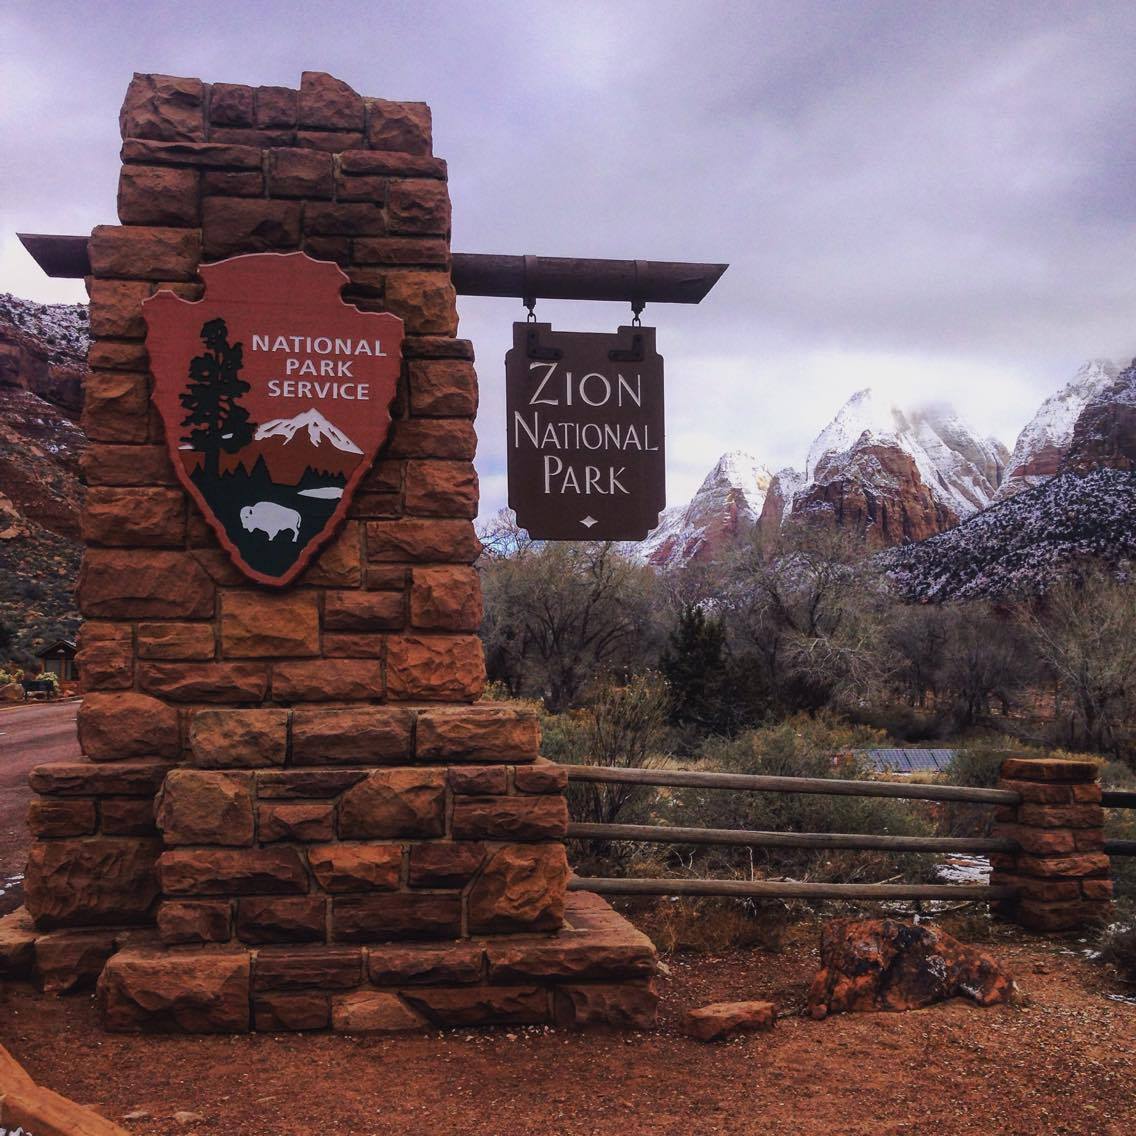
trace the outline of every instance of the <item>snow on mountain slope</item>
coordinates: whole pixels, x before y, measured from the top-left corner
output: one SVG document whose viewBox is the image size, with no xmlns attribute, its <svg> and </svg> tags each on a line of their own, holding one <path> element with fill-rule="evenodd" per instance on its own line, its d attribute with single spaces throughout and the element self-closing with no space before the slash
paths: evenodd
<svg viewBox="0 0 1136 1136">
<path fill-rule="evenodd" d="M 946 531 L 921 542 L 889 550 L 883 555 L 889 578 L 906 600 L 937 601 L 1011 597 L 1041 592 L 1066 569 L 1082 561 L 1099 561 L 1116 565 L 1136 560 L 1136 471 L 1100 467 L 1083 476 L 1067 471 L 1037 486 L 1023 490 Z"/>
<path fill-rule="evenodd" d="M 985 440 L 980 438 L 948 404 L 934 404 L 907 411 L 877 396 L 868 388 L 855 393 L 814 441 L 808 456 L 805 475 L 816 483 L 826 483 L 840 477 L 853 460 L 855 451 L 871 448 L 898 450 L 911 458 L 922 482 L 938 502 L 960 517 L 968 516 L 990 503 L 1002 468 L 998 452 Z"/>
<path fill-rule="evenodd" d="M 1019 435 L 1008 464 L 1006 477 L 995 495 L 996 500 L 1005 500 L 1026 489 L 1040 484 L 1056 474 L 1073 439 L 1074 428 L 1082 412 L 1092 399 L 1112 384 L 1120 373 L 1119 367 L 1110 360 L 1096 359 L 1085 362 L 1070 382 L 1047 398 Z"/>
<path fill-rule="evenodd" d="M 760 516 L 771 477 L 769 472 L 754 456 L 738 451 L 723 454 L 688 505 L 669 508 L 663 513 L 659 525 L 636 549 L 636 556 L 655 567 L 675 567 L 694 560 L 703 561 L 711 559 L 733 540 L 752 531 Z"/>
</svg>

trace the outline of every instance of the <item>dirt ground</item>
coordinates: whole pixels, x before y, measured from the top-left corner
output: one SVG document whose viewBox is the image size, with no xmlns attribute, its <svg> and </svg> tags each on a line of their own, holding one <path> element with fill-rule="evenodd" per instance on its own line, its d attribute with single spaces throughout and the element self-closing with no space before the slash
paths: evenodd
<svg viewBox="0 0 1136 1136">
<path fill-rule="evenodd" d="M 1083 955 L 1085 944 L 1037 939 L 998 925 L 983 944 L 1016 978 L 1022 992 L 1014 1005 L 982 1009 L 960 1001 L 906 1014 L 848 1015 L 816 1023 L 797 1014 L 817 964 L 818 920 L 808 917 L 792 926 L 779 953 L 748 951 L 666 957 L 671 972 L 661 980 L 661 1027 L 653 1033 L 569 1032 L 546 1027 L 457 1031 L 391 1038 L 321 1034 L 220 1037 L 128 1036 L 101 1033 L 92 996 L 46 997 L 24 983 L 0 988 L 0 1039 L 40 1082 L 116 1120 L 133 1133 L 250 1136 L 692 1136 L 792 1133 L 802 1136 L 867 1136 L 1029 1134 L 1126 1135 L 1136 1130 L 1136 1003 L 1114 1000 L 1134 992 Z M 675 1028 L 682 1010 L 709 1002 L 744 998 L 773 999 L 784 1014 L 773 1032 L 713 1046 L 687 1040 Z M 0 817 L 0 876 L 22 861 L 22 819 L 26 801 L 14 767 L 29 759 L 2 748 L 25 718 L 0 716 Z M 72 709 L 58 707 L 41 722 L 66 730 Z"/>
</svg>

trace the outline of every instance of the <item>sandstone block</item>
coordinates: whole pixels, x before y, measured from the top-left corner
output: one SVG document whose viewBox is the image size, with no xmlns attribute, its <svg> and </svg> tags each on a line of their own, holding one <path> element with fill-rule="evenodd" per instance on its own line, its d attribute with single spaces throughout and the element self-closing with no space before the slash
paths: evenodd
<svg viewBox="0 0 1136 1136">
<path fill-rule="evenodd" d="M 149 392 L 145 376 L 140 374 L 102 372 L 89 372 L 84 381 L 85 398 L 81 421 L 84 432 L 93 442 L 140 444 L 148 440 L 150 419 Z"/>
<path fill-rule="evenodd" d="M 149 660 L 199 661 L 213 660 L 215 652 L 214 628 L 211 622 L 147 622 L 139 624 L 137 632 L 137 652 L 139 658 Z"/>
<path fill-rule="evenodd" d="M 292 848 L 280 847 L 267 849 L 244 848 L 240 849 L 178 849 L 163 853 L 158 864 L 159 875 L 163 891 L 169 896 L 279 894 L 302 894 L 308 891 L 308 878 L 300 855 Z"/>
<path fill-rule="evenodd" d="M 95 760 L 112 760 L 142 756 L 177 757 L 181 747 L 177 713 L 175 709 L 148 695 L 124 691 L 120 692 L 94 692 L 86 695 L 77 713 L 79 741 L 85 755 Z"/>
<path fill-rule="evenodd" d="M 117 205 L 119 220 L 124 224 L 164 227 L 197 226 L 200 222 L 199 185 L 200 173 L 195 169 L 165 166 L 123 165 L 120 171 Z"/>
<path fill-rule="evenodd" d="M 566 836 L 568 819 L 567 804 L 562 796 L 532 796 L 461 798 L 455 799 L 452 822 L 454 838 L 467 839 L 490 839 L 524 841 L 560 840 Z"/>
<path fill-rule="evenodd" d="M 772 1002 L 758 1001 L 742 1001 L 744 1002 L 718 1003 L 687 1011 L 682 1020 L 682 1029 L 684 1033 L 701 1041 L 727 1040 L 744 1033 L 772 1030 L 776 1021 L 776 1007 Z"/>
<path fill-rule="evenodd" d="M 260 708 L 229 710 L 200 710 L 193 714 L 190 727 L 190 741 L 194 764 L 202 768 L 248 768 L 282 766 L 286 759 L 290 711 L 283 709 Z"/>
<path fill-rule="evenodd" d="M 368 977 L 373 984 L 384 986 L 425 985 L 456 985 L 479 982 L 482 973 L 483 947 L 470 943 L 457 943 L 452 945 L 436 946 L 415 945 L 409 948 L 393 946 L 368 947 L 366 964 Z"/>
<path fill-rule="evenodd" d="M 155 550 L 142 553 L 113 550 L 88 549 L 85 554 L 78 584 L 78 596 L 83 614 L 90 618 L 209 618 L 213 616 L 215 588 L 209 576 L 193 558 L 185 553 Z"/>
<path fill-rule="evenodd" d="M 445 181 L 406 178 L 394 180 L 391 184 L 388 199 L 388 207 L 391 231 L 395 233 L 417 235 L 444 235 L 449 232 L 451 223 L 451 208 L 448 190 Z"/>
<path fill-rule="evenodd" d="M 387 227 L 382 207 L 370 202 L 331 203 L 309 202 L 305 208 L 304 217 L 304 233 L 310 235 L 329 236 L 382 235 Z"/>
<path fill-rule="evenodd" d="M 269 947 L 257 952 L 254 967 L 254 989 L 258 992 L 269 990 L 292 990 L 314 987 L 321 989 L 349 989 L 359 984 L 363 977 L 363 958 L 361 949 L 340 946 L 298 949 L 283 947 Z"/>
<path fill-rule="evenodd" d="M 550 980 L 591 981 L 617 981 L 653 978 L 657 968 L 655 949 L 648 938 L 625 922 L 620 927 L 598 932 L 562 931 L 552 938 L 510 939 L 488 942 L 489 981 L 496 983 L 545 982 Z"/>
<path fill-rule="evenodd" d="M 413 570 L 413 583 L 410 598 L 410 622 L 414 628 L 455 631 L 476 631 L 480 626 L 483 616 L 483 609 L 480 582 L 474 569 L 461 566 L 427 568 L 419 567 Z"/>
<path fill-rule="evenodd" d="M 24 1074 L 25 1080 L 18 1080 L 13 1084 L 10 1077 L 6 1077 L 8 1091 L 0 1101 L 0 1129 L 15 1136 L 30 1134 L 52 1136 L 125 1136 L 125 1130 L 97 1113 L 66 1098 L 42 1086 L 33 1085 Z"/>
<path fill-rule="evenodd" d="M 38 797 L 29 802 L 27 824 L 33 835 L 40 837 L 70 837 L 88 835 L 94 832 L 97 824 L 95 804 L 94 800 L 74 799 L 56 799 Z"/>
<path fill-rule="evenodd" d="M 255 702 L 264 699 L 268 688 L 268 671 L 265 665 L 252 663 L 213 662 L 186 663 L 141 663 L 138 668 L 139 685 L 143 690 L 174 702 L 207 702 L 218 703 Z"/>
<path fill-rule="evenodd" d="M 308 842 L 332 840 L 335 836 L 334 807 L 330 803 L 275 803 L 259 805 L 257 811 L 257 838 L 262 843 L 281 841 Z"/>
<path fill-rule="evenodd" d="M 382 205 L 386 202 L 389 182 L 388 178 L 379 176 L 345 176 L 342 172 L 338 172 L 335 181 L 335 196 L 338 201 L 364 201 Z M 362 238 L 369 240 L 389 240 L 393 238 Z M 355 256 L 356 263 L 366 263 Z"/>
<path fill-rule="evenodd" d="M 332 196 L 335 185 L 331 155 L 317 150 L 297 148 L 293 149 L 277 149 L 269 151 L 268 177 L 270 193 L 276 197 L 328 198 Z"/>
<path fill-rule="evenodd" d="M 290 88 L 275 86 L 261 86 L 256 89 L 256 125 L 262 127 L 288 127 L 296 125 L 298 117 L 298 104 L 299 92 Z"/>
<path fill-rule="evenodd" d="M 167 1031 L 173 1030 L 192 1033 L 245 1032 L 249 1026 L 250 962 L 248 952 L 217 948 L 206 948 L 190 953 L 130 949 L 117 952 L 108 963 L 99 981 L 99 994 L 104 1028 L 112 1032 Z"/>
<path fill-rule="evenodd" d="M 429 892 L 399 893 L 335 897 L 332 901 L 332 937 L 339 942 L 378 942 L 392 940 L 424 940 L 457 938 L 461 932 L 461 899 L 458 893 Z"/>
<path fill-rule="evenodd" d="M 387 648 L 387 684 L 389 697 L 395 700 L 419 699 L 453 701 L 473 701 L 483 693 L 485 685 L 485 666 L 481 642 L 475 635 L 391 635 Z"/>
<path fill-rule="evenodd" d="M 1081 894 L 1087 899 L 1110 901 L 1114 894 L 1114 881 L 1110 879 L 1080 879 Z"/>
<path fill-rule="evenodd" d="M 460 359 L 473 363 L 475 356 L 472 341 L 439 335 L 408 335 L 403 342 L 403 357 L 408 360 L 435 359 Z"/>
<path fill-rule="evenodd" d="M 168 775 L 157 801 L 156 818 L 167 845 L 197 844 L 246 846 L 253 844 L 254 832 L 252 778 L 249 774 L 189 769 L 173 769 Z"/>
<path fill-rule="evenodd" d="M 339 834 L 344 839 L 389 839 L 403 837 L 425 838 L 442 835 L 445 827 L 445 780 L 442 771 L 414 768 L 372 770 L 366 778 L 348 790 L 339 801 Z"/>
<path fill-rule="evenodd" d="M 1103 810 L 1100 805 L 1087 803 L 1066 805 L 1044 805 L 1022 804 L 1018 810 L 1018 820 L 1024 825 L 1046 828 L 1090 828 L 1101 827 L 1104 822 Z"/>
<path fill-rule="evenodd" d="M 209 117 L 211 123 L 228 126 L 250 126 L 254 124 L 254 89 L 245 85 L 222 83 L 213 83 L 210 88 Z"/>
<path fill-rule="evenodd" d="M 87 762 L 69 762 L 47 763 L 34 767 L 28 775 L 29 786 L 37 793 L 62 796 L 118 796 L 150 798 L 160 789 L 170 765 L 158 762 L 116 762 L 104 765 Z"/>
<path fill-rule="evenodd" d="M 361 532 L 359 524 L 347 523 L 330 544 L 324 547 L 303 577 L 305 584 L 334 587 L 356 587 L 360 584 L 362 575 Z"/>
<path fill-rule="evenodd" d="M 1111 903 L 1083 899 L 1075 902 L 1055 903 L 1034 900 L 1026 898 L 1018 904 L 1015 914 L 1016 921 L 1026 929 L 1042 933 L 1078 930 L 1087 926 L 1098 925 L 1108 921 L 1111 910 Z"/>
<path fill-rule="evenodd" d="M 368 590 L 387 591 L 403 591 L 409 581 L 409 571 L 406 566 L 395 564 L 380 564 L 378 565 L 369 565 L 366 570 L 366 577 L 365 586 Z"/>
<path fill-rule="evenodd" d="M 1019 758 L 1007 758 L 1003 763 L 1001 771 L 1003 778 L 1011 780 L 1026 780 L 1050 782 L 1090 782 L 1096 779 L 1099 768 L 1095 762 L 1070 759 L 1053 759 Z"/>
<path fill-rule="evenodd" d="M 347 84 L 326 73 L 305 71 L 302 75 L 299 97 L 299 125 L 324 129 L 362 131 L 364 124 L 364 100 Z"/>
<path fill-rule="evenodd" d="M 433 887 L 463 887 L 477 872 L 485 858 L 485 848 L 480 843 L 460 842 L 433 842 L 412 845 L 410 850 L 409 881 L 412 886 Z"/>
<path fill-rule="evenodd" d="M 282 771 L 260 772 L 256 776 L 258 798 L 327 798 L 337 796 L 368 775 L 366 769 L 348 770 L 315 768 L 311 769 L 290 769 Z"/>
<path fill-rule="evenodd" d="M 124 798 L 103 798 L 99 804 L 101 830 L 104 835 L 139 836 L 158 836 L 154 812 L 154 801 L 150 799 Z"/>
<path fill-rule="evenodd" d="M 121 152 L 123 163 L 161 164 L 192 166 L 210 169 L 260 170 L 262 155 L 259 146 L 206 142 L 166 142 L 138 139 L 129 139 L 124 142 Z"/>
<path fill-rule="evenodd" d="M 457 330 L 456 294 L 448 272 L 427 271 L 407 269 L 391 269 L 386 274 L 386 287 L 385 298 L 388 309 L 403 320 L 408 334 L 432 334 L 452 336 Z M 442 412 L 461 414 L 460 409 Z M 381 234 L 382 230 L 376 228 L 375 232 Z"/>
<path fill-rule="evenodd" d="M 135 73 L 129 86 L 119 117 L 121 136 L 163 140 L 204 140 L 204 84 L 198 79 L 152 74 Z"/>
<path fill-rule="evenodd" d="M 1023 801 L 1031 803 L 1060 804 L 1067 804 L 1072 802 L 1073 783 L 1008 780 L 1003 778 L 999 780 L 997 788 L 1018 792 Z"/>
<path fill-rule="evenodd" d="M 454 794 L 468 796 L 481 796 L 504 795 L 508 792 L 507 766 L 502 765 L 454 767 L 447 771 L 447 781 Z"/>
<path fill-rule="evenodd" d="M 88 365 L 92 371 L 145 371 L 148 366 L 148 354 L 144 343 L 133 339 L 123 340 L 102 338 L 93 340 L 88 350 Z"/>
<path fill-rule="evenodd" d="M 393 425 L 387 451 L 392 457 L 416 459 L 439 459 L 451 461 L 472 461 L 475 455 L 477 439 L 473 424 L 468 418 L 413 418 L 396 421 Z"/>
<path fill-rule="evenodd" d="M 327 892 L 343 893 L 397 890 L 399 885 L 402 860 L 401 845 L 374 844 L 334 843 L 311 848 L 308 854 L 309 863 L 318 884 Z"/>
<path fill-rule="evenodd" d="M 151 294 L 151 284 L 147 281 L 107 280 L 91 277 L 88 286 L 90 302 L 90 333 L 97 337 L 144 338 L 146 334 L 146 327 L 141 308 L 142 301 Z"/>
<path fill-rule="evenodd" d="M 198 901 L 165 901 L 159 907 L 157 917 L 157 928 L 162 942 L 167 945 L 201 945 L 228 941 L 231 937 L 231 909 L 228 900 L 202 900 Z"/>
<path fill-rule="evenodd" d="M 472 706 L 449 708 L 429 708 L 419 713 L 416 743 L 416 753 L 419 760 L 433 761 L 494 762 L 532 761 L 538 754 L 540 745 L 540 722 L 534 711 L 505 704 L 481 703 Z"/>
<path fill-rule="evenodd" d="M 370 632 L 349 633 L 339 632 L 325 632 L 322 638 L 323 653 L 326 658 L 369 658 L 378 659 L 382 657 L 384 648 L 384 641 L 382 637 Z"/>
<path fill-rule="evenodd" d="M 328 591 L 325 601 L 324 624 L 326 629 L 346 631 L 368 631 L 401 629 L 406 622 L 405 603 L 402 593 L 391 591 L 356 591 Z"/>
<path fill-rule="evenodd" d="M 253 1002 L 253 1015 L 254 1029 L 259 1032 L 286 1032 L 327 1029 L 331 1024 L 330 998 L 325 994 L 314 992 L 268 994 L 255 998 Z"/>
<path fill-rule="evenodd" d="M 366 524 L 367 551 L 368 559 L 373 562 L 409 561 L 448 562 L 472 564 L 481 553 L 481 546 L 471 522 L 462 520 L 427 520 L 409 518 L 396 521 L 373 521 Z"/>
<path fill-rule="evenodd" d="M 399 708 L 383 707 L 362 707 L 336 710 L 297 710 L 293 712 L 292 743 L 293 760 L 298 764 L 360 764 L 406 762 L 413 751 L 412 734 L 414 719 L 413 713 Z"/>
<path fill-rule="evenodd" d="M 29 853 L 25 883 L 26 906 L 38 927 L 47 930 L 66 927 L 130 924 L 146 921 L 159 888 L 154 866 L 162 849 L 160 841 L 131 838 L 89 838 L 56 840 L 33 844 Z"/>
<path fill-rule="evenodd" d="M 404 991 L 404 997 L 417 1010 L 422 1013 L 435 1025 L 445 1027 L 503 1024 L 540 1024 L 550 1021 L 549 999 L 546 991 L 533 987 L 514 987 L 473 986 L 456 988 L 434 987 L 415 988 Z"/>
<path fill-rule="evenodd" d="M 443 160 L 424 153 L 414 153 L 397 150 L 376 152 L 372 150 L 348 150 L 341 154 L 340 168 L 342 173 L 352 175 L 383 175 L 391 177 L 431 177 L 445 180 L 447 176 L 447 163 Z"/>
<path fill-rule="evenodd" d="M 1017 863 L 1021 872 L 1041 877 L 1076 877 L 1098 875 L 1107 876 L 1110 869 L 1109 857 L 1103 853 L 1082 853 L 1068 856 L 1047 856 L 1019 855 Z"/>
<path fill-rule="evenodd" d="M 245 198 L 225 198 L 209 196 L 203 202 L 202 251 L 205 259 L 210 260 L 248 253 L 295 250 L 300 244 L 301 203 L 293 201 Z"/>
<path fill-rule="evenodd" d="M 274 699 L 287 702 L 352 701 L 377 700 L 383 697 L 384 689 L 382 669 L 378 660 L 325 658 L 316 660 L 277 663 L 273 668 L 272 687 Z"/>
<path fill-rule="evenodd" d="M 561 794 L 566 791 L 568 783 L 567 769 L 541 759 L 531 766 L 517 766 L 514 771 L 514 784 L 517 791 L 522 793 L 543 794 Z"/>
<path fill-rule="evenodd" d="M 199 229 L 133 225 L 127 227 L 95 226 L 88 245 L 92 270 L 94 276 L 141 280 L 189 281 L 194 278 L 202 253 L 202 237 Z"/>
<path fill-rule="evenodd" d="M 410 460 L 407 464 L 405 499 L 406 510 L 410 515 L 445 517 L 476 517 L 478 507 L 478 477 L 470 462 L 424 460 Z"/>
<path fill-rule="evenodd" d="M 321 895 L 295 897 L 277 897 L 253 896 L 239 899 L 237 903 L 236 934 L 241 941 L 249 943 L 323 942 L 326 932 L 326 901 Z"/>
<path fill-rule="evenodd" d="M 222 603 L 221 633 L 222 649 L 225 657 L 290 657 L 315 656 L 319 654 L 319 617 L 318 596 L 312 592 L 293 591 L 276 593 L 242 590 L 224 592 Z"/>
<path fill-rule="evenodd" d="M 471 932 L 505 932 L 529 930 L 555 930 L 563 924 L 568 873 L 567 858 L 562 844 L 540 845 L 504 845 L 493 854 L 470 890 L 468 898 L 469 927 Z"/>
<path fill-rule="evenodd" d="M 476 374 L 471 363 L 465 360 L 443 359 L 413 360 L 409 366 L 410 407 L 413 415 L 425 417 L 445 417 L 450 416 L 471 418 L 476 414 L 478 403 Z"/>
<path fill-rule="evenodd" d="M 0 918 L 0 978 L 18 980 L 32 978 L 35 964 L 35 943 L 39 935 L 26 908 L 20 907 Z"/>
<path fill-rule="evenodd" d="M 397 237 L 369 237 L 357 239 L 354 246 L 354 258 L 357 263 L 367 265 L 432 268 L 450 266 L 451 261 L 448 241 L 439 238 Z M 385 179 L 369 177 L 341 177 L 338 184 L 341 198 L 347 200 L 364 196 L 371 200 L 377 191 L 377 185 L 369 192 L 367 187 Z"/>
<path fill-rule="evenodd" d="M 1102 851 L 1104 847 L 1104 829 L 1080 829 L 1072 831 L 1076 852 L 1095 852 Z"/>
<path fill-rule="evenodd" d="M 223 197 L 263 197 L 265 189 L 264 174 L 259 170 L 213 170 L 205 169 L 202 175 L 202 190 L 207 195 L 215 195 Z"/>
<path fill-rule="evenodd" d="M 88 489 L 81 520 L 83 539 L 89 544 L 154 548 L 183 546 L 185 537 L 185 496 L 180 490 L 159 488 L 128 488 L 92 487 Z"/>
<path fill-rule="evenodd" d="M 41 987 L 45 993 L 62 994 L 88 986 L 93 986 L 107 961 L 117 948 L 115 931 L 87 931 L 63 930 L 40 936 L 35 943 L 35 963 Z"/>
<path fill-rule="evenodd" d="M 432 128 L 430 107 L 423 102 L 400 102 L 371 98 L 366 100 L 367 116 L 367 144 L 372 149 L 418 155 L 430 155 L 432 147 Z"/>
<path fill-rule="evenodd" d="M 1072 831 L 1063 829 L 1040 829 L 1018 825 L 1004 824 L 995 826 L 994 833 L 998 838 L 1016 840 L 1024 851 L 1039 855 L 1067 854 L 1076 851 L 1075 839 Z"/>
<path fill-rule="evenodd" d="M 342 1032 L 402 1032 L 426 1029 L 429 1024 L 426 1019 L 406 1005 L 396 994 L 370 990 L 362 990 L 353 993 L 338 995 L 333 998 L 332 1013 L 333 1029 Z"/>
<path fill-rule="evenodd" d="M 105 443 L 89 445 L 80 463 L 88 485 L 133 486 L 173 485 L 175 477 L 166 448 L 162 446 Z"/>
</svg>

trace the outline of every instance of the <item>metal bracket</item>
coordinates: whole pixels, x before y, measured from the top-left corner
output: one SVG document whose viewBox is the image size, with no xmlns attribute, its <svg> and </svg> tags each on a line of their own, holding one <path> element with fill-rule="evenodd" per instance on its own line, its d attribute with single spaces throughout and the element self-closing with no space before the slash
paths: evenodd
<svg viewBox="0 0 1136 1136">
<path fill-rule="evenodd" d="M 643 362 L 645 357 L 644 350 L 644 336 L 640 333 L 635 333 L 632 337 L 630 349 L 613 349 L 609 351 L 609 359 L 614 362 Z"/>
<path fill-rule="evenodd" d="M 531 360 L 542 360 L 547 361 L 558 360 L 563 357 L 563 351 L 559 348 L 541 345 L 539 339 L 539 330 L 535 322 L 530 322 L 526 334 L 526 355 Z"/>
</svg>

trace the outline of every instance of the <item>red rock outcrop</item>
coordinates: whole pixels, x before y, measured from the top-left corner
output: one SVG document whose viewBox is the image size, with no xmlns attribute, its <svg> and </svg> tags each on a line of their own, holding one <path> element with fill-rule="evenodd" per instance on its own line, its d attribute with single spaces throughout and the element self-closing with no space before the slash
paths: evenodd
<svg viewBox="0 0 1136 1136">
<path fill-rule="evenodd" d="M 1061 470 L 1082 474 L 1098 468 L 1129 470 L 1136 468 L 1136 363 L 1120 373 L 1115 380 L 1092 397 L 1077 418 L 1069 448 L 1061 464 Z"/>
<path fill-rule="evenodd" d="M 983 1007 L 1009 1000 L 1014 982 L 990 956 L 931 927 L 890 920 L 847 920 L 831 920 L 822 930 L 821 949 L 822 968 L 814 978 L 808 997 L 809 1014 L 819 1019 L 836 1012 L 899 1011 L 919 1008 L 956 996 L 965 996 Z"/>
</svg>

